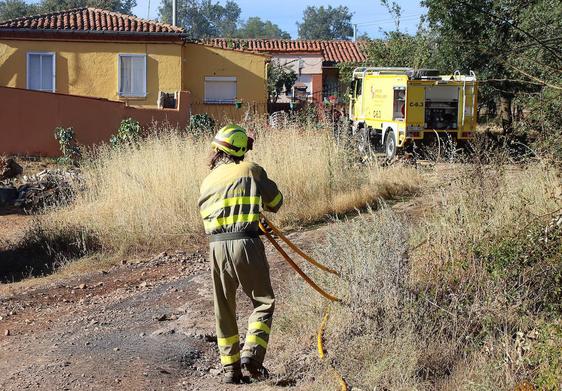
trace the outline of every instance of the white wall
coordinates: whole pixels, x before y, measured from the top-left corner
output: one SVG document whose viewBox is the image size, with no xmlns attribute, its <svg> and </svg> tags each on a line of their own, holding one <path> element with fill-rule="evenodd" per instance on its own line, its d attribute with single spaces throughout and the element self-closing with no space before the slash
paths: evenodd
<svg viewBox="0 0 562 391">
<path fill-rule="evenodd" d="M 286 54 L 272 53 L 272 61 L 276 61 L 282 65 L 286 65 L 294 70 L 297 75 L 306 74 L 322 74 L 322 66 L 323 58 L 320 53 L 316 54 L 310 54 L 306 53 L 300 54 Z"/>
</svg>

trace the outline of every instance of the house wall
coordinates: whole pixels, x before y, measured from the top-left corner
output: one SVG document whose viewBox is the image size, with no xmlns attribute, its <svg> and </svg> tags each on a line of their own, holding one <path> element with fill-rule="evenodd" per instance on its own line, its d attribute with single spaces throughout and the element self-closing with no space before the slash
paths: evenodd
<svg viewBox="0 0 562 391">
<path fill-rule="evenodd" d="M 183 49 L 182 89 L 191 91 L 192 102 L 191 107 L 192 113 L 207 113 L 213 116 L 218 121 L 234 120 L 238 121 L 243 117 L 248 109 L 257 114 L 267 113 L 267 68 L 268 56 L 223 49 L 197 44 L 187 43 Z M 205 78 L 209 76 L 237 77 L 237 98 L 243 101 L 243 107 L 239 110 L 232 104 L 206 104 L 204 100 L 205 96 Z"/>
<path fill-rule="evenodd" d="M 274 53 L 272 60 L 277 61 L 282 65 L 289 67 L 294 70 L 297 75 L 302 74 L 322 74 L 322 69 L 323 57 L 321 53 L 311 53 L 313 54 L 304 53 L 288 54 Z"/>
<path fill-rule="evenodd" d="M 61 93 L 126 101 L 131 105 L 143 107 L 157 107 L 159 91 L 174 92 L 182 89 L 181 65 L 182 43 L 159 43 L 66 41 L 44 40 L 4 40 L 0 41 L 0 86 L 8 87 L 27 88 L 27 52 L 56 52 L 56 92 Z M 147 54 L 147 98 L 123 98 L 118 95 L 118 53 Z"/>
<path fill-rule="evenodd" d="M 59 144 L 54 137 L 54 128 L 59 127 L 72 127 L 75 131 L 77 143 L 84 145 L 91 145 L 109 141 L 123 119 L 131 117 L 139 121 L 142 126 L 150 125 L 153 121 L 164 122 L 183 128 L 189 123 L 189 92 L 179 92 L 178 109 L 156 109 L 131 107 L 122 102 L 102 99 L 5 87 L 0 87 L 0 154 L 17 155 L 60 156 Z"/>
<path fill-rule="evenodd" d="M 321 53 L 293 53 L 287 54 L 277 53 L 273 54 L 272 60 L 291 69 L 297 74 L 298 78 L 295 85 L 306 85 L 310 99 L 317 101 L 321 101 L 322 97 L 322 70 L 323 57 Z M 281 94 L 278 100 L 279 103 L 286 103 L 290 101 L 290 95 Z"/>
</svg>

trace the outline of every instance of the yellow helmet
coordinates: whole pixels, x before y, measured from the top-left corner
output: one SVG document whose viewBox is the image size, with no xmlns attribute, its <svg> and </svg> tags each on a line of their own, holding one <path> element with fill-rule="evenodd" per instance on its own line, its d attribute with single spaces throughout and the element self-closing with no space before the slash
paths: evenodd
<svg viewBox="0 0 562 391">
<path fill-rule="evenodd" d="M 251 149 L 246 132 L 246 130 L 238 125 L 231 124 L 225 126 L 219 130 L 211 144 L 213 147 L 235 157 L 242 157 L 247 151 Z"/>
</svg>

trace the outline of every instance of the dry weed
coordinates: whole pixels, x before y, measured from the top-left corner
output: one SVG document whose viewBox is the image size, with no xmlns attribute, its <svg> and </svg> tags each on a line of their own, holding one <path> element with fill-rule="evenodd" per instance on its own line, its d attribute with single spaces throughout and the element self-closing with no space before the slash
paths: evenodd
<svg viewBox="0 0 562 391">
<path fill-rule="evenodd" d="M 92 233 L 105 250 L 125 252 L 155 251 L 188 245 L 202 239 L 202 225 L 197 206 L 200 182 L 208 173 L 207 164 L 210 152 L 209 139 L 181 135 L 176 132 L 166 133 L 154 133 L 136 146 L 118 148 L 102 147 L 83 166 L 87 189 L 79 194 L 74 205 L 50 213 L 42 219 L 42 227 L 47 231 L 55 231 L 72 227 Z M 313 130 L 291 128 L 258 133 L 255 150 L 248 157 L 265 167 L 270 177 L 276 181 L 284 194 L 286 203 L 274 220 L 284 226 L 301 224 L 321 219 L 327 214 L 344 213 L 374 202 L 378 199 L 407 195 L 417 190 L 421 181 L 414 169 L 402 167 L 383 169 L 375 165 L 355 164 L 341 147 L 337 146 L 327 129 Z"/>
<path fill-rule="evenodd" d="M 540 162 L 518 167 L 501 164 L 463 166 L 464 172 L 426 201 L 435 205 L 432 211 L 415 224 L 404 221 L 388 208 L 369 213 L 346 222 L 339 222 L 329 229 L 326 242 L 316 250 L 319 260 L 342 271 L 342 280 L 311 271 L 318 282 L 343 300 L 342 304 L 332 305 L 331 318 L 326 335 L 329 358 L 352 385 L 364 389 L 407 389 L 480 390 L 512 389 L 523 381 L 532 381 L 538 388 L 551 389 L 562 380 L 554 362 L 552 346 L 560 346 L 562 333 L 555 326 L 560 320 L 562 295 L 561 227 L 557 216 L 562 205 L 560 174 L 551 167 Z M 315 334 L 310 319 L 319 320 L 325 303 L 300 283 L 301 287 L 292 289 L 287 312 L 282 317 L 280 331 L 283 341 L 298 341 L 298 347 L 290 343 L 278 348 L 283 358 L 286 350 L 297 350 L 310 359 L 314 354 L 313 345 L 307 353 L 303 333 Z M 309 379 L 324 376 L 322 367 L 315 367 Z M 548 331 L 540 344 L 536 337 L 536 329 Z M 411 250 L 410 243 L 423 244 Z"/>
</svg>

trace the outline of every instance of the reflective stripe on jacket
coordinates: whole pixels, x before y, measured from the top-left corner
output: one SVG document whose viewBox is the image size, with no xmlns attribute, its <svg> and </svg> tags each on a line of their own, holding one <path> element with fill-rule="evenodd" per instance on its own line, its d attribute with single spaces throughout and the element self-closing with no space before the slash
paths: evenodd
<svg viewBox="0 0 562 391">
<path fill-rule="evenodd" d="M 268 178 L 264 169 L 255 163 L 245 162 L 218 165 L 203 181 L 200 191 L 199 206 L 206 233 L 211 234 L 226 232 L 257 232 L 260 211 L 261 207 L 268 211 L 276 212 L 281 206 L 283 202 L 283 197 L 276 184 Z"/>
</svg>

